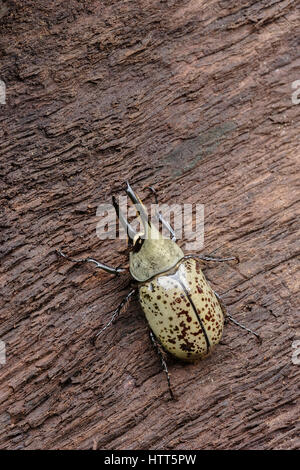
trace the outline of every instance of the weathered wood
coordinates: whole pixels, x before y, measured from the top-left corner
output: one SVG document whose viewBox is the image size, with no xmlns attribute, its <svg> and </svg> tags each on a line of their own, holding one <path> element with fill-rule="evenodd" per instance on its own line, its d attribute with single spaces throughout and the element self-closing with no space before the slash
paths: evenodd
<svg viewBox="0 0 300 470">
<path fill-rule="evenodd" d="M 299 242 L 297 192 L 300 105 L 292 104 L 292 82 L 300 79 L 299 14 L 295 1 L 225 1 L 169 0 L 48 2 L 44 0 L 20 2 L 1 1 L 1 78 L 7 85 L 6 105 L 0 105 L 1 197 L 1 339 L 6 343 L 7 363 L 1 366 L 0 403 L 0 447 L 7 449 L 92 449 L 291 449 L 300 448 L 296 427 L 299 410 L 299 366 L 292 363 L 292 342 L 299 338 L 299 281 L 296 258 Z M 217 249 L 217 255 L 239 254 L 240 265 L 215 265 L 205 272 L 215 289 L 221 294 L 232 315 L 261 334 L 264 344 L 230 324 L 226 328 L 223 342 L 210 357 L 194 365 L 169 360 L 169 370 L 178 401 L 170 401 L 165 377 L 152 347 L 142 313 L 135 301 L 94 349 L 89 340 L 107 320 L 126 292 L 127 277 L 115 278 L 88 265 L 76 266 L 57 258 L 55 249 L 66 244 L 70 255 L 94 257 L 112 265 L 126 262 L 125 244 L 117 240 L 102 242 L 96 236 L 96 206 L 121 189 L 125 178 L 131 181 L 149 203 L 151 197 L 144 187 L 153 183 L 163 202 L 205 203 L 205 253 Z"/>
</svg>

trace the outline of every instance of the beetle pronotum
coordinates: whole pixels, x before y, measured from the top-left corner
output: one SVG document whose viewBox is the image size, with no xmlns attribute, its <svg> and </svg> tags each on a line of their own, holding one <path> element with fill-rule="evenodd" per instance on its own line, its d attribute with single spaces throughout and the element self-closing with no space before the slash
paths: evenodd
<svg viewBox="0 0 300 470">
<path fill-rule="evenodd" d="M 219 258 L 202 255 L 185 255 L 176 242 L 175 234 L 171 226 L 165 221 L 160 213 L 157 214 L 160 221 L 170 232 L 172 239 L 164 237 L 149 220 L 146 208 L 128 183 L 125 191 L 134 205 L 143 225 L 143 231 L 139 233 L 135 231 L 122 212 L 113 196 L 113 204 L 120 222 L 126 230 L 130 247 L 129 262 L 129 271 L 136 285 L 132 288 L 113 314 L 110 320 L 99 332 L 95 338 L 101 334 L 114 322 L 121 311 L 134 295 L 138 293 L 140 304 L 144 312 L 150 328 L 150 337 L 160 357 L 162 365 L 167 377 L 170 396 L 174 397 L 170 382 L 168 370 L 164 355 L 165 351 L 180 359 L 187 361 L 194 361 L 209 354 L 222 337 L 224 320 L 228 319 L 242 328 L 252 333 L 260 340 L 260 335 L 242 325 L 226 312 L 224 305 L 219 295 L 214 292 L 206 280 L 201 268 L 203 263 L 211 261 L 220 262 L 237 260 L 237 257 Z M 118 274 L 128 270 L 124 268 L 114 268 L 99 262 L 91 258 L 77 259 L 71 258 L 58 249 L 59 254 L 68 260 L 74 262 L 92 262 L 99 268 L 113 274 Z M 156 195 L 155 191 L 150 187 L 152 191 Z"/>
</svg>

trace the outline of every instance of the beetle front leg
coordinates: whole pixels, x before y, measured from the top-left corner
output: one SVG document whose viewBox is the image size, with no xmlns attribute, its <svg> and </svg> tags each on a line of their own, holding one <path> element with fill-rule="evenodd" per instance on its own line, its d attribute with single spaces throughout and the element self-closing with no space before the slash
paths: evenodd
<svg viewBox="0 0 300 470">
<path fill-rule="evenodd" d="M 236 320 L 229 314 L 228 315 L 227 310 L 219 294 L 218 294 L 214 291 L 213 291 L 218 300 L 219 303 L 223 313 L 225 321 L 227 319 L 236 325 L 247 331 L 252 334 L 255 335 L 260 343 L 262 342 L 262 339 L 260 335 L 252 330 L 243 325 Z"/>
<path fill-rule="evenodd" d="M 177 239 L 176 238 L 175 232 L 173 228 L 163 217 L 161 213 L 162 212 L 157 211 L 156 214 L 156 215 L 158 219 L 162 224 L 169 232 L 171 236 L 171 240 L 175 242 L 176 242 Z M 151 186 L 148 186 L 148 190 L 149 188 L 153 194 L 155 198 L 156 205 L 158 205 L 158 199 L 156 190 Z"/>
<path fill-rule="evenodd" d="M 101 335 L 103 331 L 107 329 L 109 326 L 113 324 L 119 315 L 122 310 L 125 306 L 127 307 L 130 300 L 137 290 L 136 288 L 133 288 L 126 296 L 122 301 L 118 307 L 113 311 L 113 314 L 111 318 L 107 324 L 95 335 L 94 336 L 92 340 L 92 344 L 94 345 L 99 335 Z"/>
<path fill-rule="evenodd" d="M 159 343 L 151 329 L 150 330 L 149 335 L 155 349 L 159 357 L 163 368 L 167 378 L 169 392 L 172 400 L 176 399 L 175 398 L 174 394 L 171 387 L 170 378 L 167 365 L 165 359 L 164 360 L 164 355 L 161 344 Z"/>
<path fill-rule="evenodd" d="M 128 271 L 126 270 L 128 269 L 119 267 L 115 268 L 104 264 L 99 262 L 92 258 L 88 258 L 78 259 L 72 258 L 65 254 L 59 249 L 56 251 L 59 256 L 63 257 L 69 261 L 73 262 L 74 263 L 85 263 L 90 262 L 95 264 L 97 268 L 101 269 L 111 274 L 119 275 L 120 273 Z"/>
</svg>

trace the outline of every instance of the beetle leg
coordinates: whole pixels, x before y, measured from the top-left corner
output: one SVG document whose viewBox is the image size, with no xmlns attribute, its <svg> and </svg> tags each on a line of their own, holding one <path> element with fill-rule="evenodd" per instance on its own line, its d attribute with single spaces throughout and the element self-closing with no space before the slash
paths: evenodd
<svg viewBox="0 0 300 470">
<path fill-rule="evenodd" d="M 111 318 L 107 324 L 95 335 L 94 336 L 92 340 L 92 344 L 95 344 L 96 340 L 97 339 L 99 335 L 101 335 L 103 331 L 107 329 L 110 325 L 112 325 L 119 315 L 122 309 L 126 306 L 128 306 L 128 304 L 132 296 L 136 293 L 137 289 L 135 288 L 134 288 L 130 290 L 130 291 L 122 301 L 118 307 L 114 310 Z"/>
<path fill-rule="evenodd" d="M 236 256 L 224 258 L 220 258 L 214 257 L 207 255 L 188 255 L 184 256 L 185 260 L 187 258 L 197 258 L 203 261 L 209 261 L 222 262 L 231 261 L 235 261 L 239 262 L 239 258 Z"/>
<path fill-rule="evenodd" d="M 177 239 L 176 238 L 175 232 L 171 225 L 164 219 L 161 213 L 162 212 L 157 211 L 155 215 L 159 218 L 158 219 L 167 230 L 168 230 L 172 237 L 171 240 L 175 242 L 176 242 Z M 151 186 L 148 186 L 148 188 L 153 194 L 155 198 L 155 202 L 157 206 L 158 204 L 158 199 L 156 190 Z"/>
<path fill-rule="evenodd" d="M 159 357 L 163 368 L 166 374 L 168 385 L 169 392 L 171 397 L 171 399 L 175 399 L 173 392 L 171 387 L 170 378 L 166 362 L 164 358 L 162 348 L 151 329 L 150 328 L 149 336 L 150 334 L 150 338 Z"/>
<path fill-rule="evenodd" d="M 64 254 L 60 249 L 56 250 L 57 254 L 72 262 L 77 263 L 82 263 L 91 262 L 97 265 L 95 266 L 109 273 L 113 274 L 118 275 L 122 272 L 126 272 L 127 270 L 126 268 L 116 267 L 118 268 L 111 267 L 102 263 L 99 262 L 94 259 L 90 258 L 76 259 L 70 257 L 65 254 Z"/>
<path fill-rule="evenodd" d="M 243 325 L 236 320 L 229 314 L 228 314 L 225 306 L 219 294 L 217 294 L 214 290 L 214 293 L 218 300 L 224 316 L 225 321 L 227 319 L 231 321 L 231 322 L 252 334 L 256 336 L 260 343 L 261 341 L 262 343 L 262 339 L 260 335 L 252 330 Z"/>
</svg>

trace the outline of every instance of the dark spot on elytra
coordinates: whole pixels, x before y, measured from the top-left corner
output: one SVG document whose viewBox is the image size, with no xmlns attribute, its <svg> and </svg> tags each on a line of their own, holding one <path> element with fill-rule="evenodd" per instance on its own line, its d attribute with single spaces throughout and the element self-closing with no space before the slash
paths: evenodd
<svg viewBox="0 0 300 470">
<path fill-rule="evenodd" d="M 170 338 L 169 340 L 168 338 L 168 342 L 172 344 L 176 344 L 176 340 L 174 338 Z"/>
<path fill-rule="evenodd" d="M 176 316 L 180 317 L 182 315 L 186 316 L 186 314 L 187 316 L 189 312 L 187 311 L 189 310 L 182 310 L 176 314 L 178 315 Z"/>
<path fill-rule="evenodd" d="M 190 333 L 194 336 L 200 336 L 198 335 L 202 334 L 202 329 L 200 329 L 196 332 L 195 332 Z"/>
<path fill-rule="evenodd" d="M 180 349 L 183 351 L 189 351 L 189 352 L 194 350 L 195 346 L 194 344 L 188 341 L 185 341 L 185 343 L 183 343 L 180 345 Z"/>
</svg>

